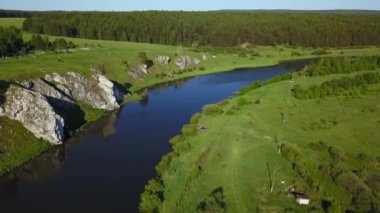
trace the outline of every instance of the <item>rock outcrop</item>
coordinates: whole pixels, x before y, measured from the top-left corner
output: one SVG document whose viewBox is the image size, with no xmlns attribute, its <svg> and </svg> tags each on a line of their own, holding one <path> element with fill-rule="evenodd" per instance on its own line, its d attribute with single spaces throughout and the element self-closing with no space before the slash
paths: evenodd
<svg viewBox="0 0 380 213">
<path fill-rule="evenodd" d="M 74 102 L 68 89 L 63 87 L 59 88 L 48 82 L 40 79 L 36 79 L 38 80 L 33 80 L 25 81 L 21 83 L 25 88 L 41 94 L 55 107 L 65 109 L 70 109 L 76 106 L 75 102 Z"/>
<path fill-rule="evenodd" d="M 168 65 L 170 61 L 170 57 L 168 56 L 157 56 L 155 59 L 156 61 L 163 65 Z"/>
<path fill-rule="evenodd" d="M 70 119 L 71 114 L 65 113 L 68 111 L 73 112 L 78 109 L 80 110 L 76 101 L 86 103 L 94 108 L 109 110 L 113 110 L 119 107 L 119 102 L 124 99 L 123 93 L 109 80 L 104 75 L 96 74 L 88 77 L 75 73 L 71 72 L 66 74 L 58 74 L 54 73 L 45 76 L 45 79 L 35 79 L 22 82 L 18 82 L 7 85 L 1 92 L 0 112 L 0 116 L 4 116 L 22 123 L 24 127 L 34 134 L 37 138 L 41 138 L 49 142 L 54 145 L 61 144 L 64 139 L 65 132 L 71 128 L 79 128 L 79 126 L 74 126 Z"/>
<path fill-rule="evenodd" d="M 182 56 L 178 58 L 175 61 L 176 65 L 182 70 L 183 70 L 189 66 L 196 65 L 200 63 L 200 60 L 196 58 L 188 56 Z"/>
<path fill-rule="evenodd" d="M 6 93 L 6 101 L 1 108 L 0 112 L 0 116 L 5 116 L 11 119 L 19 121 L 24 125 L 24 127 L 34 134 L 37 138 L 41 138 L 48 141 L 52 144 L 61 144 L 64 138 L 64 121 L 62 117 L 58 115 L 45 97 L 39 93 L 24 88 L 12 86 Z"/>
<path fill-rule="evenodd" d="M 86 103 L 94 108 L 102 109 L 107 110 L 113 110 L 119 107 L 118 101 L 122 101 L 123 97 L 122 92 L 109 80 L 105 76 L 98 74 L 93 75 L 90 77 L 86 77 L 76 73 L 71 72 L 66 74 L 61 75 L 56 73 L 46 75 L 45 78 L 46 81 L 52 82 L 58 86 L 55 86 L 66 94 L 71 95 L 74 100 Z"/>
<path fill-rule="evenodd" d="M 148 66 L 145 64 L 138 64 L 129 71 L 128 74 L 132 79 L 136 81 L 140 81 L 144 79 L 150 72 L 149 73 Z"/>
</svg>

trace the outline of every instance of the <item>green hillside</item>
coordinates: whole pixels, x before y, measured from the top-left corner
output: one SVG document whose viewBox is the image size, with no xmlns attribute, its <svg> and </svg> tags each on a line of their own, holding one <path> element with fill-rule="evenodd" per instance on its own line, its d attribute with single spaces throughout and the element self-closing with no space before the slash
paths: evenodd
<svg viewBox="0 0 380 213">
<path fill-rule="evenodd" d="M 152 181 L 148 184 L 142 198 L 141 206 L 143 210 L 157 207 L 164 212 L 252 212 L 320 212 L 327 208 L 331 212 L 340 212 L 347 210 L 362 212 L 373 212 L 379 210 L 380 200 L 380 162 L 379 149 L 380 127 L 380 83 L 372 84 L 365 87 L 355 88 L 336 96 L 303 100 L 295 98 L 291 91 L 295 84 L 305 88 L 312 85 L 319 85 L 324 82 L 345 77 L 351 78 L 366 72 L 353 72 L 346 74 L 338 74 L 309 77 L 302 75 L 294 75 L 292 80 L 286 80 L 266 85 L 245 94 L 238 95 L 214 105 L 206 107 L 201 115 L 197 114 L 192 119 L 191 124 L 184 126 L 182 135 L 171 140 L 174 151 L 165 157 L 156 168 L 160 178 Z M 298 192 L 306 193 L 310 198 L 310 205 L 304 206 L 298 205 L 294 198 L 290 198 L 286 192 L 293 188 Z M 160 196 L 164 203 L 160 205 Z M 379 74 L 379 70 L 373 72 Z"/>
</svg>

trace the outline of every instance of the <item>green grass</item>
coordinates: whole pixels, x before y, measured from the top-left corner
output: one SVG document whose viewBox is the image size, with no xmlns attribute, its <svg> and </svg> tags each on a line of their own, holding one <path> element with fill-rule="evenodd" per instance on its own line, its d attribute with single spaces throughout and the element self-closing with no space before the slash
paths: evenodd
<svg viewBox="0 0 380 213">
<path fill-rule="evenodd" d="M 24 18 L 0 18 L 0 27 L 6 27 L 15 26 L 17 28 L 21 29 L 24 21 L 26 19 Z"/>
<path fill-rule="evenodd" d="M 194 212 L 198 204 L 217 187 L 223 187 L 226 207 L 229 212 L 282 212 L 286 209 L 297 212 L 322 211 L 321 203 L 323 199 L 333 202 L 330 211 L 340 212 L 350 207 L 351 199 L 349 193 L 341 186 L 322 174 L 318 167 L 323 164 L 336 163 L 330 159 L 327 148 L 321 151 L 312 150 L 309 143 L 317 143 L 322 140 L 327 147 L 333 146 L 344 152 L 345 160 L 340 163 L 347 171 L 362 171 L 362 175 L 358 175 L 362 184 L 372 175 L 380 175 L 379 165 L 373 168 L 366 168 L 357 159 L 358 153 L 364 153 L 374 158 L 379 157 L 380 149 L 378 142 L 380 135 L 380 109 L 378 101 L 380 97 L 380 85 L 371 86 L 369 94 L 353 97 L 331 97 L 324 100 L 298 100 L 291 96 L 289 89 L 296 83 L 305 86 L 317 83 L 347 75 L 332 75 L 313 78 L 297 77 L 294 82 L 285 81 L 265 86 L 250 92 L 243 97 L 251 103 L 238 107 L 240 97 L 231 98 L 226 101 L 220 103 L 224 111 L 224 115 L 214 116 L 202 115 L 199 123 L 209 129 L 186 139 L 183 143 L 189 143 L 192 151 L 180 155 L 171 162 L 171 172 L 163 176 L 165 189 L 163 208 L 165 212 Z M 312 178 L 313 187 L 293 170 L 291 165 L 278 151 L 278 147 L 275 140 L 281 143 L 292 145 L 298 149 L 300 154 L 298 160 L 306 169 L 306 174 Z M 284 190 L 293 186 L 299 191 L 307 193 L 311 198 L 311 204 L 307 206 L 300 206 L 292 199 L 285 196 Z M 188 179 L 191 169 L 201 165 L 202 174 L 192 181 Z M 267 164 L 269 165 L 274 181 L 274 192 L 270 193 Z M 370 186 L 377 199 L 379 204 L 379 190 Z M 314 122 L 326 123 L 317 128 L 313 127 Z M 260 99 L 260 103 L 255 104 L 256 99 Z M 283 116 L 287 116 L 285 126 Z M 329 121 L 337 121 L 336 126 Z"/>
<path fill-rule="evenodd" d="M 31 133 L 24 128 L 19 122 L 0 117 L 0 175 L 13 169 L 21 164 L 30 160 L 37 156 L 48 149 L 50 147 L 49 143 L 37 138 Z"/>
</svg>

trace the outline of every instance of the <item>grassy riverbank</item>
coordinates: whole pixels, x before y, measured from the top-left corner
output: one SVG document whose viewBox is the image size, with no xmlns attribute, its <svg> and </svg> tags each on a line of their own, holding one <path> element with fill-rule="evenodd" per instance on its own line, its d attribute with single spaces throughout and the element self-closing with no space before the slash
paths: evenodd
<svg viewBox="0 0 380 213">
<path fill-rule="evenodd" d="M 301 100 L 294 97 L 290 90 L 297 84 L 304 88 L 336 78 L 353 77 L 359 73 L 355 72 L 348 74 L 336 74 L 316 77 L 294 76 L 292 80 L 286 80 L 260 87 L 245 94 L 235 96 L 219 103 L 205 108 L 202 114 L 193 116 L 191 124 L 184 126 L 182 135 L 172 139 L 171 143 L 175 151 L 164 157 L 156 168 L 161 178 L 151 181 L 142 196 L 143 204 L 148 209 L 158 205 L 161 212 L 203 212 L 211 209 L 232 212 L 282 212 L 286 211 L 299 212 L 320 212 L 327 208 L 331 212 L 341 212 L 348 209 L 361 212 L 372 211 L 380 206 L 379 188 L 380 166 L 379 160 L 380 116 L 379 100 L 380 96 L 380 84 L 369 85 L 365 90 L 348 92 L 343 95 L 316 99 Z M 309 195 L 311 202 L 309 206 L 299 206 L 294 198 L 290 198 L 284 193 L 292 188 Z M 163 197 L 163 204 L 158 200 Z"/>
</svg>

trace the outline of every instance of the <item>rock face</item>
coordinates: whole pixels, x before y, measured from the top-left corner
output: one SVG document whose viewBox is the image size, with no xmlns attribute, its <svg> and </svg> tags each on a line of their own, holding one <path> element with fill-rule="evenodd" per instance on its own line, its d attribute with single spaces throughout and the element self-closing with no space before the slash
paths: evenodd
<svg viewBox="0 0 380 213">
<path fill-rule="evenodd" d="M 79 127 L 73 125 L 75 124 L 69 122 L 72 117 L 71 113 L 66 113 L 68 109 L 79 108 L 75 100 L 86 103 L 94 108 L 109 110 L 113 110 L 119 107 L 119 102 L 124 99 L 123 93 L 109 80 L 103 75 L 97 74 L 87 77 L 72 72 L 60 75 L 55 73 L 50 75 L 46 75 L 44 80 L 40 79 L 35 79 L 22 82 L 9 84 L 4 91 L 1 91 L 0 116 L 4 116 L 22 123 L 24 127 L 34 134 L 37 138 L 41 138 L 48 141 L 54 145 L 62 143 L 65 133 L 69 126 L 65 126 L 66 123 L 70 124 L 74 129 Z M 65 123 L 64 118 L 67 119 Z"/>
<path fill-rule="evenodd" d="M 115 87 L 113 83 L 104 76 L 99 74 L 95 74 L 88 78 L 76 73 L 71 72 L 63 75 L 61 75 L 54 73 L 50 75 L 45 75 L 45 80 L 57 84 L 56 87 L 69 96 L 70 95 L 74 100 L 79 101 L 86 103 L 94 108 L 109 110 L 113 110 L 119 107 L 118 101 L 123 100 L 123 96 L 121 91 Z"/>
<path fill-rule="evenodd" d="M 155 59 L 156 61 L 163 65 L 168 65 L 170 61 L 170 57 L 168 56 L 157 56 Z"/>
<path fill-rule="evenodd" d="M 178 58 L 175 61 L 176 65 L 180 67 L 181 70 L 183 70 L 189 66 L 196 65 L 200 63 L 200 62 L 201 61 L 196 58 L 195 58 L 188 56 L 182 56 Z"/>
<path fill-rule="evenodd" d="M 41 138 L 48 141 L 52 144 L 61 144 L 64 138 L 64 119 L 57 114 L 44 96 L 36 92 L 22 88 L 13 86 L 6 92 L 6 100 L 0 111 L 0 116 L 5 116 L 11 119 L 19 121 L 24 125 L 24 127 L 34 134 L 37 138 Z"/>
<path fill-rule="evenodd" d="M 140 81 L 144 79 L 150 72 L 149 73 L 148 66 L 145 64 L 140 64 L 138 65 L 137 65 L 128 72 L 128 75 L 136 81 Z"/>
<path fill-rule="evenodd" d="M 41 94 L 55 107 L 66 109 L 70 109 L 76 106 L 75 102 L 72 99 L 70 92 L 65 88 L 61 87 L 61 89 L 57 87 L 46 81 L 39 79 L 35 80 L 31 80 L 27 81 L 21 83 L 25 88 Z"/>
</svg>

